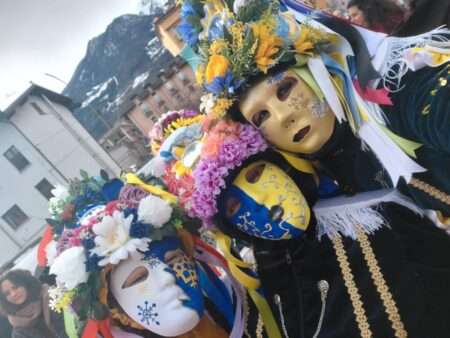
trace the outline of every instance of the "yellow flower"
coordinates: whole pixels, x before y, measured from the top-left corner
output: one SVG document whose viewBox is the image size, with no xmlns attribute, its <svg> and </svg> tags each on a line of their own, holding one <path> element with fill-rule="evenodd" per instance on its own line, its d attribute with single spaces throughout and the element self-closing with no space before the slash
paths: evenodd
<svg viewBox="0 0 450 338">
<path fill-rule="evenodd" d="M 239 22 L 235 22 L 234 24 L 230 26 L 230 31 L 232 36 L 233 42 L 233 48 L 238 49 L 242 48 L 243 47 L 244 37 L 244 30 L 245 28 L 243 23 Z"/>
<path fill-rule="evenodd" d="M 211 83 L 216 77 L 224 77 L 226 74 L 230 64 L 229 60 L 225 57 L 221 55 L 213 54 L 215 55 L 210 56 L 208 63 L 206 67 L 205 75 L 207 83 Z"/>
<path fill-rule="evenodd" d="M 205 69 L 205 68 L 204 64 L 200 64 L 197 68 L 195 73 L 196 79 L 197 84 L 202 85 L 204 81 Z"/>
<path fill-rule="evenodd" d="M 228 43 L 223 39 L 216 39 L 211 45 L 209 49 L 210 54 L 219 54 L 224 50 L 228 48 Z"/>
<path fill-rule="evenodd" d="M 54 311 L 58 313 L 60 313 L 72 303 L 73 299 L 75 296 L 75 291 L 71 290 L 71 291 L 66 292 L 57 303 L 55 306 Z"/>
<path fill-rule="evenodd" d="M 232 106 L 233 102 L 231 99 L 224 98 L 220 98 L 218 99 L 217 99 L 214 106 L 211 111 L 212 115 L 219 118 L 224 117 L 228 109 Z"/>
<path fill-rule="evenodd" d="M 255 57 L 256 62 L 257 66 L 262 72 L 267 73 L 268 68 L 276 63 L 274 56 L 278 53 L 280 48 L 283 44 L 283 40 L 279 37 L 274 34 L 266 25 L 257 23 L 252 26 L 254 36 L 258 41 L 258 45 Z"/>
<path fill-rule="evenodd" d="M 304 26 L 303 28 L 302 26 L 301 32 L 299 38 L 295 41 L 294 46 L 295 49 L 297 53 L 302 54 L 309 53 L 307 52 L 314 48 L 314 46 L 312 42 L 311 41 L 311 31 L 308 27 Z"/>
</svg>

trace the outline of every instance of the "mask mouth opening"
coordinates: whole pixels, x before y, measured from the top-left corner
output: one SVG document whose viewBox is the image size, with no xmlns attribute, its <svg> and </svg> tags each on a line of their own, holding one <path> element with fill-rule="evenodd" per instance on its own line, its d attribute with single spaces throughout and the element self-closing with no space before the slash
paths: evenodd
<svg viewBox="0 0 450 338">
<path fill-rule="evenodd" d="M 294 135 L 293 140 L 294 143 L 298 143 L 304 139 L 311 129 L 311 126 L 309 125 L 301 129 Z"/>
</svg>

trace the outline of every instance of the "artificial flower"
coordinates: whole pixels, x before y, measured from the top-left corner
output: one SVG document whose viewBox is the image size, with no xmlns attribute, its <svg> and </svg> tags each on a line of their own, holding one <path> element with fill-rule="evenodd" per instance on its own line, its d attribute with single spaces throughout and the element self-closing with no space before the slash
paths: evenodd
<svg viewBox="0 0 450 338">
<path fill-rule="evenodd" d="M 117 264 L 122 260 L 127 259 L 129 255 L 139 250 L 145 251 L 147 248 L 150 240 L 147 238 L 131 238 L 129 233 L 131 225 L 133 221 L 133 214 L 126 217 L 121 211 L 114 211 L 113 216 L 104 216 L 102 220 L 93 226 L 92 230 L 96 236 L 95 241 L 96 247 L 90 252 L 104 258 L 98 262 L 99 266 L 104 266 L 108 264 Z"/>
<path fill-rule="evenodd" d="M 160 228 L 164 225 L 170 220 L 172 213 L 173 209 L 168 202 L 160 198 L 153 195 L 149 195 L 140 201 L 138 209 L 138 220 L 152 225 L 156 228 Z"/>
<path fill-rule="evenodd" d="M 233 105 L 233 101 L 229 99 L 223 98 L 219 98 L 221 99 L 216 100 L 214 107 L 210 110 L 214 117 L 215 116 L 219 118 L 223 117 L 226 113 L 229 108 Z"/>
<path fill-rule="evenodd" d="M 61 185 L 57 185 L 54 189 L 51 190 L 53 197 L 50 198 L 49 203 L 49 213 L 54 216 L 57 216 L 64 212 L 64 208 L 70 197 L 70 196 L 69 192 L 67 188 Z"/>
<path fill-rule="evenodd" d="M 210 54 L 219 54 L 228 48 L 228 43 L 223 39 L 216 39 L 211 45 L 209 49 Z"/>
<path fill-rule="evenodd" d="M 313 50 L 314 46 L 310 39 L 311 39 L 311 32 L 309 28 L 305 26 L 306 27 L 302 27 L 299 38 L 294 42 L 294 47 L 297 53 L 302 54 L 309 52 L 312 48 Z"/>
<path fill-rule="evenodd" d="M 258 41 L 258 46 L 256 52 L 255 58 L 258 69 L 260 69 L 265 75 L 267 72 L 269 67 L 274 66 L 276 62 L 275 55 L 279 52 L 280 48 L 283 44 L 283 39 L 274 34 L 274 33 L 267 25 L 260 23 L 256 23 L 252 25 L 252 29 L 254 36 Z"/>
<path fill-rule="evenodd" d="M 197 68 L 195 72 L 195 75 L 197 84 L 202 85 L 204 81 L 205 71 L 205 66 L 204 64 L 200 64 Z"/>
<path fill-rule="evenodd" d="M 208 115 L 210 114 L 215 105 L 215 101 L 216 99 L 214 95 L 215 94 L 209 93 L 205 95 L 203 95 L 200 99 L 200 105 L 199 107 L 201 112 L 202 112 Z"/>
<path fill-rule="evenodd" d="M 69 291 L 62 287 L 56 286 L 57 287 L 52 287 L 48 289 L 49 301 L 49 308 L 57 313 L 60 313 L 70 306 L 76 294 L 75 290 L 71 290 Z"/>
<path fill-rule="evenodd" d="M 50 268 L 50 273 L 56 276 L 57 284 L 61 285 L 69 290 L 71 290 L 83 283 L 87 282 L 89 275 L 85 267 L 85 249 L 80 246 L 76 247 L 72 247 L 63 251 L 60 255 L 56 257 Z"/>
<path fill-rule="evenodd" d="M 226 75 L 229 68 L 230 63 L 229 60 L 224 56 L 215 54 L 210 56 L 208 63 L 206 67 L 205 76 L 206 83 L 212 83 L 214 79 L 219 77 L 224 78 Z"/>
<path fill-rule="evenodd" d="M 47 244 L 45 251 L 47 259 L 47 266 L 51 266 L 54 262 L 55 259 L 57 255 L 57 243 L 54 239 Z"/>
</svg>

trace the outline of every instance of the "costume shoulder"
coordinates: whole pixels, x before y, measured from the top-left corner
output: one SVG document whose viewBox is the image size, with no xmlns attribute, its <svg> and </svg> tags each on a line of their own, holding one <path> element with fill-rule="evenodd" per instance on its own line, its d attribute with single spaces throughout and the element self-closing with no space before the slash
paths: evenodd
<svg viewBox="0 0 450 338">
<path fill-rule="evenodd" d="M 404 77 L 402 90 L 392 94 L 393 106 L 385 107 L 384 111 L 386 112 L 390 127 L 392 131 L 403 137 L 419 143 L 425 146 L 441 152 L 450 157 L 450 133 L 448 132 L 450 125 L 450 62 L 437 68 L 424 68 L 415 72 L 411 72 Z"/>
</svg>

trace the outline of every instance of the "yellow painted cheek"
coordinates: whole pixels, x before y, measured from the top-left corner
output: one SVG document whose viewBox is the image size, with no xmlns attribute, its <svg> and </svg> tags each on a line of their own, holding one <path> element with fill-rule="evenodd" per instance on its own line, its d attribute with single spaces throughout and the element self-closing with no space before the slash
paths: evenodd
<svg viewBox="0 0 450 338">
<path fill-rule="evenodd" d="M 292 224 L 293 226 L 303 230 L 307 228 L 310 218 L 310 212 L 309 207 L 305 198 L 296 184 L 287 174 L 278 167 L 268 162 L 260 161 L 252 164 L 240 172 L 232 184 L 238 187 L 259 204 L 264 206 L 269 210 L 274 206 L 281 205 L 284 211 L 283 216 L 283 221 Z M 248 182 L 246 178 L 247 173 L 255 167 L 265 163 L 264 170 L 257 182 L 253 183 Z"/>
</svg>

